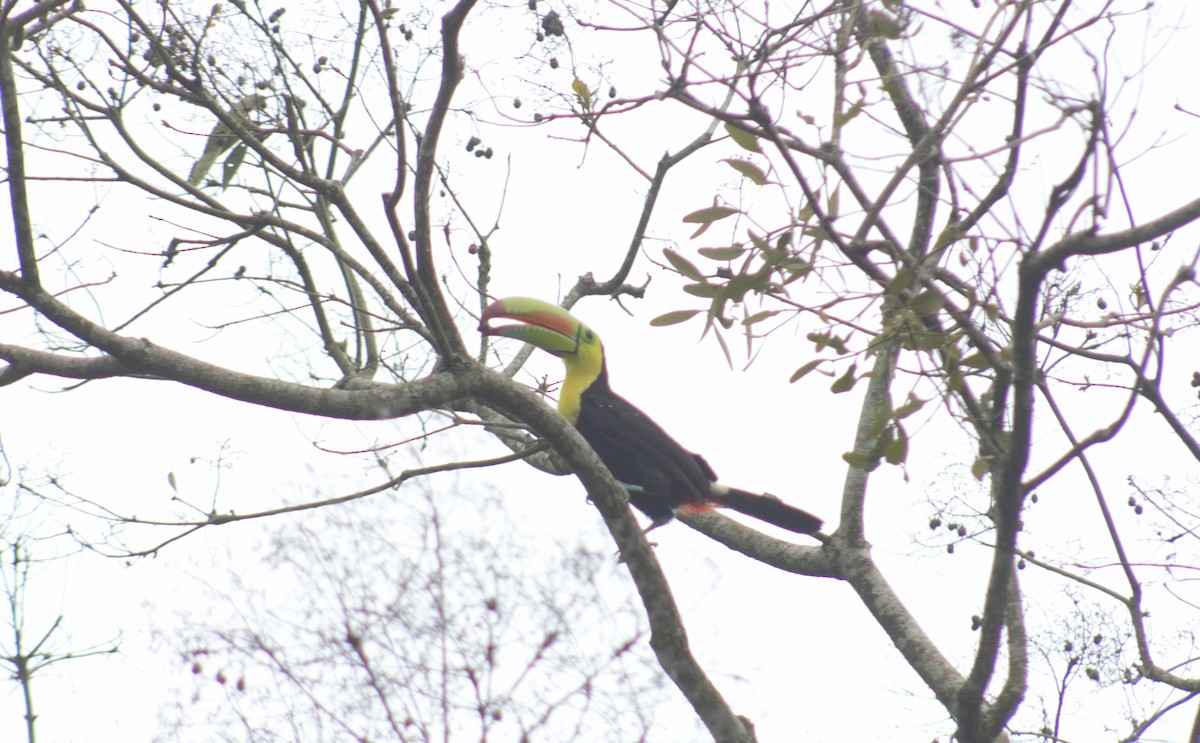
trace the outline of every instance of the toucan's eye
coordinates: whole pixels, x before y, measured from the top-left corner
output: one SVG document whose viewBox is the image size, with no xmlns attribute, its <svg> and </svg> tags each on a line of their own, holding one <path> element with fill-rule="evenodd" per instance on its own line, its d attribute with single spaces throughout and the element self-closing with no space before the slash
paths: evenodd
<svg viewBox="0 0 1200 743">
<path fill-rule="evenodd" d="M 594 333 L 590 330 L 584 330 L 583 337 L 584 341 L 589 343 L 593 342 L 595 338 Z"/>
</svg>

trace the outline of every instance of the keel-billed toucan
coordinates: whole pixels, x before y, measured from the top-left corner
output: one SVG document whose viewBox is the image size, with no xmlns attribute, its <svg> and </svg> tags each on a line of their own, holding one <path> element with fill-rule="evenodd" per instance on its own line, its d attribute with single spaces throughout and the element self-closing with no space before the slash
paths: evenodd
<svg viewBox="0 0 1200 743">
<path fill-rule="evenodd" d="M 533 298 L 513 297 L 494 302 L 482 314 L 480 329 L 484 334 L 520 339 L 562 358 L 567 372 L 560 391 L 558 409 L 574 425 L 629 494 L 630 502 L 653 521 L 648 530 L 669 522 L 680 508 L 726 507 L 790 531 L 807 534 L 817 533 L 823 521 L 770 495 L 752 493 L 717 483 L 715 474 L 703 458 L 686 450 L 644 413 L 610 389 L 602 345 L 597 335 L 561 307 Z M 514 320 L 522 324 L 491 327 L 489 322 L 502 318 Z"/>
</svg>

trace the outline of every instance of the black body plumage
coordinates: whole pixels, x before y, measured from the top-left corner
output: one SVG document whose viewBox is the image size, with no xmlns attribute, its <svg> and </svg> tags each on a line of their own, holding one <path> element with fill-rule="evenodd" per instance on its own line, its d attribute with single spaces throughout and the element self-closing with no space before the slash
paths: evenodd
<svg viewBox="0 0 1200 743">
<path fill-rule="evenodd" d="M 772 496 L 730 488 L 719 493 L 714 490 L 715 473 L 702 457 L 688 451 L 638 408 L 611 390 L 606 369 L 582 392 L 580 413 L 575 426 L 619 482 L 629 486 L 630 503 L 651 519 L 653 528 L 669 522 L 677 509 L 687 504 L 726 507 L 794 532 L 809 534 L 817 532 L 822 524 L 821 520 Z"/>
</svg>

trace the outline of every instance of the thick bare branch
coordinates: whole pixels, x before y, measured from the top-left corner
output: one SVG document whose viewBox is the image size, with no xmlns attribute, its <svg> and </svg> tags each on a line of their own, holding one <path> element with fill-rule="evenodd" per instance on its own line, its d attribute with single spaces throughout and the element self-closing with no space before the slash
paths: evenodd
<svg viewBox="0 0 1200 743">
<path fill-rule="evenodd" d="M 16 83 L 13 73 L 11 42 L 16 29 L 11 28 L 5 23 L 0 23 L 0 106 L 2 110 L 6 159 L 6 176 L 15 232 L 15 241 L 22 281 L 36 287 L 40 282 L 40 271 L 32 227 L 30 221 L 30 204 L 27 192 L 25 157 L 25 146 L 22 134 L 22 120 Z"/>
<path fill-rule="evenodd" d="M 688 644 L 681 617 L 662 569 L 627 504 L 626 494 L 580 435 L 565 419 L 539 399 L 504 376 L 490 371 L 481 370 L 472 374 L 480 397 L 489 404 L 528 424 L 551 443 L 578 475 L 603 518 L 642 599 L 651 628 L 650 644 L 664 669 L 687 699 L 717 741 L 753 741 L 753 735 L 733 712 L 694 658 Z"/>
<path fill-rule="evenodd" d="M 70 308 L 40 288 L 27 288 L 15 274 L 0 272 L 0 289 L 20 298 L 57 325 L 87 344 L 105 353 L 132 374 L 168 379 L 234 399 L 284 410 L 345 419 L 375 420 L 395 418 L 447 405 L 453 400 L 470 394 L 460 378 L 447 374 L 438 374 L 403 385 L 376 385 L 364 390 L 325 389 L 233 371 L 171 350 L 144 339 L 123 336 L 105 329 Z"/>
<path fill-rule="evenodd" d="M 1173 231 L 1193 223 L 1200 218 L 1200 198 L 1189 202 L 1171 211 L 1124 230 L 1116 232 L 1098 234 L 1090 230 L 1072 233 L 1030 259 L 1030 270 L 1047 273 L 1052 270 L 1065 270 L 1067 261 L 1073 257 L 1106 255 L 1164 238 Z"/>
</svg>

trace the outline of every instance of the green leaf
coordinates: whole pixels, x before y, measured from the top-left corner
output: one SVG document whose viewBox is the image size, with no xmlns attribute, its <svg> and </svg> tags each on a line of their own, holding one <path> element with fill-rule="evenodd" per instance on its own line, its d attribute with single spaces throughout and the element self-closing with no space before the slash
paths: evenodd
<svg viewBox="0 0 1200 743">
<path fill-rule="evenodd" d="M 682 221 L 686 223 L 698 223 L 702 226 L 691 235 L 692 240 L 703 234 L 715 222 L 741 212 L 735 208 L 713 204 L 715 205 L 698 210 L 685 216 Z"/>
<path fill-rule="evenodd" d="M 884 453 L 885 460 L 890 464 L 896 465 L 904 463 L 907 457 L 908 449 L 908 439 L 907 435 L 902 427 L 896 426 L 896 436 L 888 444 L 885 448 Z"/>
<path fill-rule="evenodd" d="M 964 379 L 962 373 L 956 370 L 950 370 L 946 378 L 947 387 L 952 391 L 957 393 L 963 391 L 964 387 Z"/>
<path fill-rule="evenodd" d="M 968 355 L 960 360 L 960 365 L 965 367 L 979 369 L 989 368 L 989 364 L 986 356 L 981 352 L 977 351 Z"/>
<path fill-rule="evenodd" d="M 740 274 L 731 278 L 726 285 L 728 298 L 736 304 L 743 302 L 748 292 L 767 293 L 770 277 L 766 274 L 757 273 L 755 274 Z"/>
<path fill-rule="evenodd" d="M 881 433 L 876 435 L 871 446 L 869 454 L 876 462 L 877 466 L 878 460 L 882 458 L 887 447 L 894 439 L 894 428 L 890 426 L 885 426 Z"/>
<path fill-rule="evenodd" d="M 910 392 L 908 396 L 908 400 L 898 408 L 893 411 L 893 418 L 896 420 L 901 420 L 919 411 L 925 405 L 927 401 L 920 398 Z"/>
<path fill-rule="evenodd" d="M 686 284 L 683 288 L 683 291 L 694 296 L 707 299 L 714 299 L 721 295 L 724 287 L 705 283 Z"/>
<path fill-rule="evenodd" d="M 850 368 L 840 377 L 833 382 L 830 388 L 831 392 L 838 394 L 846 392 L 852 389 L 857 381 L 856 375 L 856 364 L 852 364 Z"/>
<path fill-rule="evenodd" d="M 802 378 L 814 370 L 826 360 L 820 358 L 811 360 L 803 365 L 792 374 L 789 380 L 789 383 L 794 383 Z"/>
<path fill-rule="evenodd" d="M 802 230 L 802 234 L 812 238 L 819 243 L 828 240 L 828 232 L 823 227 L 817 226 L 805 226 Z"/>
<path fill-rule="evenodd" d="M 845 354 L 847 350 L 844 340 L 833 335 L 829 332 L 809 332 L 805 338 L 815 344 L 817 352 L 822 352 L 826 347 L 833 348 L 838 354 Z"/>
<path fill-rule="evenodd" d="M 763 237 L 758 235 L 751 230 L 748 230 L 748 235 L 755 248 L 761 252 L 768 252 L 772 250 L 769 242 Z"/>
<path fill-rule="evenodd" d="M 749 326 L 762 321 L 779 314 L 780 310 L 764 310 L 746 317 L 742 322 L 744 325 Z"/>
<path fill-rule="evenodd" d="M 222 187 L 227 187 L 232 181 L 237 171 L 243 163 L 248 148 L 244 142 L 239 142 L 230 152 L 223 164 L 223 170 L 221 183 Z"/>
<path fill-rule="evenodd" d="M 971 467 L 971 474 L 978 480 L 982 480 L 989 470 L 988 461 L 982 457 L 978 457 L 974 461 Z"/>
<path fill-rule="evenodd" d="M 704 277 L 702 273 L 694 264 L 674 250 L 668 249 L 664 249 L 663 253 L 665 258 L 678 273 L 690 280 L 700 282 L 704 281 Z"/>
<path fill-rule="evenodd" d="M 580 78 L 575 77 L 572 83 L 572 89 L 581 108 L 585 112 L 590 112 L 592 108 L 594 94 Z"/>
<path fill-rule="evenodd" d="M 914 321 L 909 323 L 907 327 L 908 332 L 902 336 L 903 347 L 909 350 L 926 351 L 933 351 L 943 349 L 949 344 L 951 339 L 946 333 L 928 328 Z"/>
<path fill-rule="evenodd" d="M 779 268 L 787 273 L 787 276 L 783 282 L 785 285 L 806 277 L 813 271 L 813 265 L 806 261 L 799 259 L 791 259 L 782 264 Z"/>
<path fill-rule="evenodd" d="M 855 452 L 845 452 L 842 456 L 843 460 L 853 467 L 870 471 L 874 469 L 877 465 L 877 461 L 873 460 L 869 455 Z"/>
<path fill-rule="evenodd" d="M 207 147 L 204 153 L 193 166 L 190 172 L 188 180 L 189 184 L 195 186 L 199 186 L 204 180 L 204 178 L 223 152 L 221 149 Z"/>
<path fill-rule="evenodd" d="M 733 366 L 732 355 L 721 333 L 716 331 L 715 337 L 719 345 L 725 356 L 728 365 L 732 370 Z M 722 320 L 724 318 L 718 318 L 718 320 Z"/>
<path fill-rule="evenodd" d="M 887 39 L 894 40 L 901 38 L 904 29 L 899 20 L 881 11 L 870 11 L 867 17 L 867 26 L 873 34 Z"/>
<path fill-rule="evenodd" d="M 167 477 L 168 483 L 173 491 L 178 492 L 175 474 L 173 471 L 169 471 Z"/>
<path fill-rule="evenodd" d="M 962 231 L 953 227 L 948 227 L 940 233 L 935 242 L 934 251 L 942 250 L 960 239 L 964 236 Z"/>
<path fill-rule="evenodd" d="M 859 115 L 862 111 L 864 107 L 864 101 L 860 100 L 851 105 L 851 107 L 840 114 L 834 117 L 834 127 L 839 128 L 843 127 Z"/>
<path fill-rule="evenodd" d="M 892 423 L 889 411 L 881 410 L 875 417 L 871 425 L 865 433 L 865 438 L 869 440 L 876 440 L 887 432 L 889 441 L 891 434 L 889 427 Z M 876 448 L 881 450 L 881 444 L 886 443 L 881 441 L 876 441 Z M 888 405 L 890 410 L 890 400 L 888 400 Z"/>
<path fill-rule="evenodd" d="M 697 252 L 701 255 L 712 260 L 719 261 L 730 261 L 736 259 L 745 253 L 745 249 L 742 245 L 735 245 L 728 247 L 721 247 L 699 248 Z"/>
<path fill-rule="evenodd" d="M 693 212 L 683 217 L 682 222 L 689 223 L 709 224 L 739 213 L 738 209 L 728 206 L 714 205 Z"/>
<path fill-rule="evenodd" d="M 891 294 L 898 295 L 905 291 L 910 286 L 912 279 L 912 272 L 908 269 L 902 269 L 896 275 L 888 284 L 886 291 Z"/>
<path fill-rule="evenodd" d="M 684 322 L 701 313 L 703 310 L 690 309 L 688 310 L 678 310 L 665 313 L 650 320 L 650 325 L 656 327 L 661 327 L 673 325 Z"/>
<path fill-rule="evenodd" d="M 748 161 L 734 158 L 728 158 L 721 161 L 728 164 L 743 176 L 759 186 L 766 185 L 768 182 L 765 172 L 756 165 Z"/>
<path fill-rule="evenodd" d="M 734 142 L 744 149 L 751 152 L 758 153 L 762 152 L 760 145 L 756 136 L 745 130 L 726 123 L 724 126 L 726 132 Z"/>
<path fill-rule="evenodd" d="M 920 316 L 928 316 L 933 315 L 940 311 L 945 303 L 944 297 L 938 292 L 931 290 L 927 290 L 917 295 L 910 300 L 908 304 L 913 311 Z"/>
</svg>

